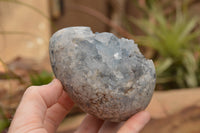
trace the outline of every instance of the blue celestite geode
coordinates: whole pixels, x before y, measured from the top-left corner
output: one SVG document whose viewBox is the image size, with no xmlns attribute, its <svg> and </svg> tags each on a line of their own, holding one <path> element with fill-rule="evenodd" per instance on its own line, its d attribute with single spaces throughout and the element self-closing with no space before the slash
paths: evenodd
<svg viewBox="0 0 200 133">
<path fill-rule="evenodd" d="M 123 38 L 119 39 L 111 33 L 103 32 L 105 33 L 93 33 L 89 27 L 68 27 L 60 30 L 54 34 L 50 40 L 50 44 L 49 48 L 51 64 L 55 75 L 61 82 L 65 90 L 75 103 L 84 111 L 101 119 L 117 122 L 125 120 L 137 112 L 145 109 L 149 103 L 154 90 L 156 79 L 155 69 L 152 60 L 145 59 L 145 58 L 140 52 L 134 41 Z"/>
</svg>

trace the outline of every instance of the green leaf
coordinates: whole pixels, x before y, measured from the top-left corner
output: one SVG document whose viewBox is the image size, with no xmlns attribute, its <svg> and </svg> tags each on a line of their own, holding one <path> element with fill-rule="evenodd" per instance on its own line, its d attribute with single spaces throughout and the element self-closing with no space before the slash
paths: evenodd
<svg viewBox="0 0 200 133">
<path fill-rule="evenodd" d="M 130 21 L 139 27 L 146 35 L 140 36 L 136 36 L 139 44 L 153 48 L 157 52 L 159 56 L 155 56 L 158 58 L 156 67 L 157 79 L 157 83 L 165 83 L 174 84 L 178 87 L 192 87 L 196 86 L 200 83 L 199 76 L 197 74 L 198 71 L 200 74 L 200 68 L 197 67 L 198 63 L 195 59 L 193 53 L 200 49 L 200 45 L 198 43 L 195 47 L 194 42 L 196 42 L 200 36 L 200 32 L 199 28 L 195 28 L 198 26 L 198 22 L 197 18 L 193 17 L 194 18 L 189 18 L 188 14 L 181 11 L 177 9 L 175 18 L 166 16 L 158 5 L 154 5 L 154 7 L 150 9 L 147 8 L 146 13 L 148 17 L 140 19 L 135 19 L 132 17 Z"/>
<path fill-rule="evenodd" d="M 187 23 L 186 24 L 183 31 L 182 32 L 179 36 L 178 41 L 179 42 L 183 42 L 181 41 L 185 39 L 183 38 L 187 38 L 187 37 L 195 27 L 197 24 L 197 19 L 194 18 L 192 19 Z"/>
<path fill-rule="evenodd" d="M 53 74 L 46 71 L 43 71 L 37 74 L 31 74 L 30 76 L 32 86 L 33 85 L 42 85 L 50 83 L 53 79 Z"/>
<path fill-rule="evenodd" d="M 7 119 L 0 119 L 0 132 L 4 131 L 5 129 L 9 127 L 10 123 L 11 122 Z"/>
<path fill-rule="evenodd" d="M 158 66 L 156 67 L 156 71 L 157 75 L 161 75 L 163 73 L 168 69 L 169 69 L 172 64 L 173 64 L 173 60 L 170 58 L 169 58 L 165 59 L 165 60 L 160 62 Z"/>
</svg>

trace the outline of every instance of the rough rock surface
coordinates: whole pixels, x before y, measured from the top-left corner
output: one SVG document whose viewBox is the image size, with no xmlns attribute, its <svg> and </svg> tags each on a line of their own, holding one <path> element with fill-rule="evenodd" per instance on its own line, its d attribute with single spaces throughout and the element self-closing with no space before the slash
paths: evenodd
<svg viewBox="0 0 200 133">
<path fill-rule="evenodd" d="M 144 110 L 148 104 L 152 96 L 154 90 L 156 78 L 154 65 L 152 61 L 144 58 L 134 41 L 123 38 L 119 39 L 111 33 L 97 33 L 93 34 L 89 27 L 70 27 L 57 31 L 50 40 L 50 44 L 49 48 L 51 64 L 56 77 L 61 81 L 65 89 L 74 102 L 78 104 L 82 110 L 101 119 L 117 122 L 125 120 L 134 114 L 141 110 Z"/>
</svg>

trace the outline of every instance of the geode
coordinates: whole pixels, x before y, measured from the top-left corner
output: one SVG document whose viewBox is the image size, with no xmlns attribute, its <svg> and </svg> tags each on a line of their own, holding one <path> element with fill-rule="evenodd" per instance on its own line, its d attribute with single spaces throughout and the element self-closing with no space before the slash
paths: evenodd
<svg viewBox="0 0 200 133">
<path fill-rule="evenodd" d="M 103 120 L 108 120 L 114 122 L 118 122 L 126 120 L 131 116 L 140 111 L 145 109 L 149 103 L 151 99 L 155 86 L 156 79 L 155 68 L 152 60 L 145 59 L 145 58 L 140 52 L 134 41 L 123 38 L 120 39 L 111 33 L 106 32 L 93 34 L 93 33 L 89 27 L 70 27 L 59 30 L 55 33 L 50 40 L 50 44 L 49 48 L 51 65 L 56 78 L 60 80 L 65 90 L 74 102 L 84 111 Z"/>
</svg>

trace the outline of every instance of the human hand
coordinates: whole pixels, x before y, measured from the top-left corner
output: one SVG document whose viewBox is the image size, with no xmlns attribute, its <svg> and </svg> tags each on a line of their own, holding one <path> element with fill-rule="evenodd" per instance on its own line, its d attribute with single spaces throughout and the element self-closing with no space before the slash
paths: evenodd
<svg viewBox="0 0 200 133">
<path fill-rule="evenodd" d="M 54 79 L 50 84 L 41 86 L 34 86 L 30 87 L 26 90 L 13 119 L 10 127 L 8 133 L 23 133 L 27 132 L 32 133 L 55 133 L 57 128 L 62 120 L 66 116 L 74 105 L 73 101 L 69 98 L 67 94 L 63 89 L 61 84 L 58 79 Z M 120 133 L 138 133 L 150 119 L 149 112 L 143 111 L 138 113 L 130 118 L 126 122 L 118 123 L 114 123 L 101 120 L 90 115 L 86 115 L 86 116 L 82 123 L 75 133 L 97 133 L 95 132 L 104 133 L 113 133 L 117 132 Z"/>
<path fill-rule="evenodd" d="M 15 114 L 8 132 L 9 133 L 54 133 L 60 123 L 69 111 L 70 111 L 74 104 L 73 102 L 63 90 L 62 86 L 59 80 L 56 79 L 47 85 L 39 86 L 34 86 L 30 87 L 26 90 L 18 107 Z"/>
<path fill-rule="evenodd" d="M 125 122 L 116 123 L 112 122 L 104 121 L 94 117 L 88 114 L 85 118 L 82 123 L 79 127 L 75 132 L 76 133 L 112 133 L 139 133 L 139 132 L 147 123 L 150 119 L 150 117 L 149 113 L 145 111 L 141 111 L 130 118 Z"/>
</svg>

